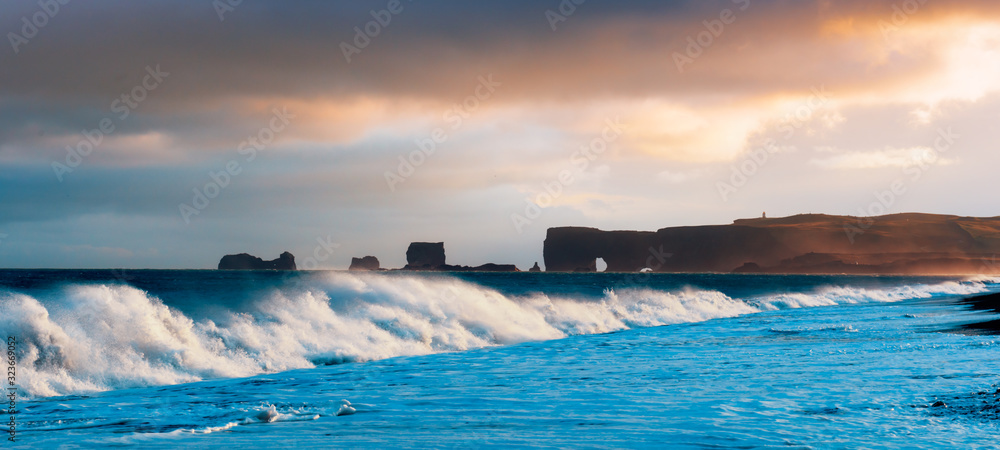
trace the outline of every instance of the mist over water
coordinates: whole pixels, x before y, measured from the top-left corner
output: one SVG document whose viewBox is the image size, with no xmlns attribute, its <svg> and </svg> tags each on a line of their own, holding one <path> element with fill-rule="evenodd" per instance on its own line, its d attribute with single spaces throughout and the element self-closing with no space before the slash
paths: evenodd
<svg viewBox="0 0 1000 450">
<path fill-rule="evenodd" d="M 893 285 L 869 278 L 775 277 L 718 277 L 739 286 L 715 289 L 698 276 L 652 278 L 653 284 L 622 283 L 630 278 L 603 278 L 593 274 L 589 285 L 551 274 L 515 279 L 484 275 L 358 274 L 342 272 L 319 272 L 289 276 L 260 275 L 266 282 L 248 284 L 215 278 L 214 272 L 171 272 L 169 282 L 151 284 L 147 278 L 60 283 L 9 284 L 0 290 L 0 334 L 18 337 L 19 384 L 29 397 L 42 397 L 181 383 L 207 379 L 239 377 L 333 364 L 463 350 L 730 317 L 784 309 L 973 294 L 986 291 L 989 280 L 922 279 L 915 283 Z M 196 287 L 184 292 L 183 284 Z"/>
</svg>

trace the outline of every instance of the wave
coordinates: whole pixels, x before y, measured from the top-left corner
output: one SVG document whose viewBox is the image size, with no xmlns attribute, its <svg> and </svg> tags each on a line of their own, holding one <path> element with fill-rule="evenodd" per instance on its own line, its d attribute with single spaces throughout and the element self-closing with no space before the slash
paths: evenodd
<svg viewBox="0 0 1000 450">
<path fill-rule="evenodd" d="M 791 293 L 739 299 L 711 290 L 687 289 L 671 292 L 642 289 L 607 290 L 599 299 L 573 299 L 539 294 L 523 297 L 509 297 L 495 290 L 453 278 L 339 273 L 320 273 L 309 279 L 303 289 L 276 289 L 256 301 L 250 312 L 232 313 L 216 320 L 194 321 L 148 293 L 128 285 L 68 285 L 58 300 L 43 303 L 23 293 L 0 293 L 0 334 L 17 337 L 18 381 L 27 397 L 44 397 L 154 385 L 176 384 L 211 378 L 230 378 L 325 365 L 556 339 L 572 335 L 600 333 L 737 316 L 770 310 L 867 302 L 888 302 L 945 295 L 967 295 L 987 291 L 984 282 L 970 281 L 880 289 L 828 287 L 809 294 Z"/>
<path fill-rule="evenodd" d="M 1000 278 L 992 275 L 976 275 L 965 278 L 966 281 L 983 283 L 987 285 L 1000 285 Z"/>
<path fill-rule="evenodd" d="M 142 432 L 132 433 L 109 439 L 109 441 L 119 445 L 134 446 L 148 446 L 152 443 L 162 446 L 164 441 L 184 439 L 185 435 L 202 435 L 228 431 L 236 427 L 247 425 L 269 424 L 277 422 L 300 422 L 311 421 L 320 419 L 321 415 L 310 412 L 304 412 L 286 407 L 284 412 L 279 412 L 275 405 L 264 405 L 260 409 L 243 412 L 252 414 L 241 418 L 233 418 L 222 425 L 216 426 L 206 426 L 199 428 L 191 428 L 177 427 L 168 431 Z M 348 400 L 341 400 L 337 405 L 338 409 L 330 414 L 336 416 L 355 414 L 356 410 Z M 238 411 L 230 414 L 239 415 Z"/>
</svg>

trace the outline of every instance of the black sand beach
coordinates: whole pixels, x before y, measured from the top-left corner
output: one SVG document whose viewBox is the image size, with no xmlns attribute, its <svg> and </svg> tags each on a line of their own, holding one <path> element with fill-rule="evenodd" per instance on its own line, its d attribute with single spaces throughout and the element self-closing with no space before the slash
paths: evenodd
<svg viewBox="0 0 1000 450">
<path fill-rule="evenodd" d="M 962 300 L 961 303 L 970 305 L 972 310 L 1000 313 L 1000 293 L 996 293 L 966 298 Z M 959 325 L 954 331 L 966 334 L 983 335 L 1000 335 L 1000 319 L 996 319 L 987 321 Z"/>
</svg>

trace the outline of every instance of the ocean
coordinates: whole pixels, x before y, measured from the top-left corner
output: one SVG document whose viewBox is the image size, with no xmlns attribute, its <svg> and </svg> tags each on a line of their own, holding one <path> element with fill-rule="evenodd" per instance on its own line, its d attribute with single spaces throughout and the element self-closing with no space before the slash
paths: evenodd
<svg viewBox="0 0 1000 450">
<path fill-rule="evenodd" d="M 999 280 L 944 277 L 739 275 L 727 274 L 386 273 L 114 270 L 0 270 L 0 334 L 8 339 L 8 393 L 4 448 L 95 447 L 436 448 L 470 447 L 643 448 L 995 448 L 1000 440 L 1000 348 L 994 336 L 961 331 L 961 325 L 997 319 L 998 313 L 973 309 L 959 299 L 1000 290 Z"/>
</svg>

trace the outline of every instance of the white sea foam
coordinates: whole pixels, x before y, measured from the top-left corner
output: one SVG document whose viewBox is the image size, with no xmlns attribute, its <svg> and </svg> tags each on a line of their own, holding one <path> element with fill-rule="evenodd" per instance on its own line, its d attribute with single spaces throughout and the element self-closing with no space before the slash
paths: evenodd
<svg viewBox="0 0 1000 450">
<path fill-rule="evenodd" d="M 27 395 L 37 397 L 153 385 L 173 384 L 210 378 L 236 377 L 350 361 L 361 361 L 562 338 L 569 335 L 597 333 L 737 316 L 768 310 L 865 302 L 887 302 L 941 295 L 968 295 L 988 290 L 982 281 L 954 282 L 883 289 L 832 287 L 808 294 L 790 293 L 740 300 L 715 291 L 691 289 L 667 292 L 644 289 L 607 290 L 601 299 L 584 300 L 536 295 L 515 299 L 479 285 L 444 277 L 360 275 L 345 273 L 323 273 L 308 281 L 308 289 L 276 290 L 258 301 L 252 312 L 234 313 L 222 320 L 196 322 L 139 289 L 121 285 L 74 285 L 66 288 L 60 300 L 43 305 L 33 297 L 16 293 L 0 293 L 0 334 L 17 336 L 18 381 Z"/>
<path fill-rule="evenodd" d="M 220 426 L 208 426 L 197 428 L 178 428 L 162 432 L 147 432 L 131 433 L 127 435 L 110 439 L 110 441 L 124 445 L 147 445 L 152 442 L 157 442 L 161 444 L 164 439 L 171 440 L 180 440 L 189 435 L 203 435 L 226 431 L 243 425 L 268 424 L 279 422 L 297 422 L 318 420 L 321 415 L 312 413 L 304 413 L 294 410 L 283 413 L 278 411 L 275 405 L 267 405 L 259 410 L 249 412 L 253 415 L 236 420 L 231 420 Z M 353 414 L 355 410 L 346 399 L 340 402 L 340 408 L 334 415 L 344 415 Z M 344 412 L 346 407 L 350 412 Z"/>
<path fill-rule="evenodd" d="M 993 275 L 978 275 L 966 278 L 967 281 L 975 282 L 979 282 L 983 283 L 987 285 L 991 285 L 995 286 L 1000 285 L 1000 277 Z"/>
<path fill-rule="evenodd" d="M 935 296 L 970 295 L 989 291 L 983 282 L 974 281 L 966 282 L 947 282 L 930 285 L 914 285 L 883 289 L 871 289 L 851 287 L 829 287 L 810 294 L 798 293 L 776 294 L 756 298 L 748 299 L 748 303 L 756 305 L 765 310 L 787 309 L 805 307 L 828 306 L 869 302 L 893 302 L 911 299 L 931 298 Z"/>
</svg>

